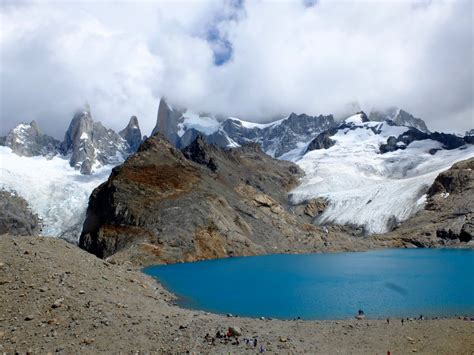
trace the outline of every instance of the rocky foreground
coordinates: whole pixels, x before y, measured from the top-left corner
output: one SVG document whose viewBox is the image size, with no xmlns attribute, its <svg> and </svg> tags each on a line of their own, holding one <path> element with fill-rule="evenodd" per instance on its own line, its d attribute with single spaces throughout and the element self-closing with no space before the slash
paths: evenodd
<svg viewBox="0 0 474 355">
<path fill-rule="evenodd" d="M 389 325 L 385 320 L 295 321 L 266 320 L 230 317 L 183 309 L 173 305 L 173 297 L 153 280 L 129 264 L 111 264 L 59 239 L 35 237 L 16 237 L 2 235 L 0 242 L 0 352 L 13 353 L 37 353 L 56 352 L 60 353 L 137 352 L 180 353 L 257 353 L 261 345 L 270 353 L 353 353 L 396 354 L 413 352 L 431 354 L 471 354 L 474 347 L 474 323 L 461 319 L 418 320 L 405 321 L 403 325 L 399 319 L 391 319 Z M 238 345 L 234 336 L 229 340 L 214 338 L 218 331 L 225 333 L 230 326 L 240 333 Z M 244 338 L 257 339 L 257 347 L 246 343 Z"/>
</svg>

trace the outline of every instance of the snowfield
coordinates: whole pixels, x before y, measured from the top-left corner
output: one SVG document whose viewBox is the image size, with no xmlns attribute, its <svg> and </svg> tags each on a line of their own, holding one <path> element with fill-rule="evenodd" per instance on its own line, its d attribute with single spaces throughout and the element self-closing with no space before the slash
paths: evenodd
<svg viewBox="0 0 474 355">
<path fill-rule="evenodd" d="M 111 172 L 112 166 L 107 166 L 100 168 L 92 175 L 81 175 L 79 171 L 69 166 L 68 157 L 54 156 L 51 160 L 42 156 L 28 157 L 22 157 L 14 154 L 9 147 L 0 146 L 0 188 L 11 192 L 15 192 L 26 200 L 33 212 L 38 214 L 43 223 L 42 235 L 60 237 L 77 242 L 82 228 L 89 197 L 94 188 L 106 180 Z"/>
<path fill-rule="evenodd" d="M 474 145 L 466 146 L 453 150 L 438 150 L 435 155 L 428 154 L 430 149 L 441 148 L 441 143 L 432 140 L 414 141 L 406 149 L 383 154 L 379 154 L 379 146 L 387 141 L 388 136 L 397 136 L 406 131 L 407 127 L 390 126 L 384 122 L 363 122 L 357 117 L 352 116 L 345 121 L 354 128 L 339 130 L 331 139 L 337 142 L 332 148 L 311 151 L 301 157 L 293 156 L 289 157 L 306 172 L 299 186 L 290 193 L 290 199 L 292 203 L 298 204 L 316 197 L 323 197 L 329 201 L 329 205 L 316 221 L 320 224 L 329 223 L 361 225 L 370 234 L 387 232 L 393 223 L 405 220 L 424 206 L 426 190 L 433 182 L 439 173 L 450 168 L 454 163 L 474 156 Z M 372 131 L 371 127 L 381 131 L 378 135 Z"/>
</svg>

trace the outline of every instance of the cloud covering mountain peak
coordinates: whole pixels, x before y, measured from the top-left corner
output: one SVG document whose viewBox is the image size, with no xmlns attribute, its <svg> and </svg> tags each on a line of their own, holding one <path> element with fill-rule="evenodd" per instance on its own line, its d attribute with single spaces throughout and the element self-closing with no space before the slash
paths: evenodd
<svg viewBox="0 0 474 355">
<path fill-rule="evenodd" d="M 240 117 L 248 121 L 263 122 L 295 112 L 311 114 L 337 114 L 351 102 L 357 102 L 365 111 L 397 104 L 424 120 L 435 130 L 463 132 L 472 127 L 473 109 L 473 50 L 472 3 L 468 1 L 390 2 L 337 2 L 322 0 L 315 2 L 216 1 L 184 2 L 106 2 L 96 3 L 58 2 L 52 3 L 38 2 L 4 3 L 0 4 L 1 101 L 0 116 L 3 130 L 7 131 L 18 121 L 36 119 L 46 132 L 59 137 L 67 126 L 72 111 L 86 100 L 94 107 L 95 116 L 106 125 L 118 130 L 131 115 L 139 117 L 144 132 L 151 132 L 155 120 L 159 98 L 165 95 L 173 104 L 195 110 Z"/>
</svg>

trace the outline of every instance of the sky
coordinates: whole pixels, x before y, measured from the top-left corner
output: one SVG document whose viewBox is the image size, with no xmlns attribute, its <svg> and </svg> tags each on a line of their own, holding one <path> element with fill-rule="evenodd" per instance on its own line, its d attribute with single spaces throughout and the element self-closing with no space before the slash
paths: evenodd
<svg viewBox="0 0 474 355">
<path fill-rule="evenodd" d="M 365 111 L 397 106 L 423 119 L 432 130 L 461 133 L 474 127 L 474 48 L 473 1 L 404 0 L 394 1 L 297 0 L 293 1 L 227 0 L 211 1 L 53 1 L 0 0 L 0 134 L 4 134 L 18 123 L 36 120 L 43 132 L 62 138 L 74 112 L 86 102 L 90 105 L 93 118 L 116 130 L 123 129 L 132 115 L 137 115 L 144 134 L 149 134 L 155 124 L 159 100 L 163 95 L 173 105 L 198 111 L 239 117 L 253 122 L 266 122 L 293 113 L 347 115 L 355 102 Z"/>
</svg>

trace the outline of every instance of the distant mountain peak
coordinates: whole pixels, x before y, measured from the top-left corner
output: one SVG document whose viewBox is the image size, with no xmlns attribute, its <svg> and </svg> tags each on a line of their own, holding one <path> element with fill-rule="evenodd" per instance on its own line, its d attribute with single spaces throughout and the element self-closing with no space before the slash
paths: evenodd
<svg viewBox="0 0 474 355">
<path fill-rule="evenodd" d="M 383 110 L 372 110 L 368 117 L 370 121 L 385 121 L 389 120 L 394 122 L 397 126 L 405 126 L 415 128 L 422 132 L 426 133 L 430 133 L 430 131 L 425 123 L 422 119 L 414 117 L 413 115 L 402 109 L 393 106 Z"/>
</svg>

